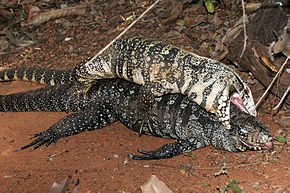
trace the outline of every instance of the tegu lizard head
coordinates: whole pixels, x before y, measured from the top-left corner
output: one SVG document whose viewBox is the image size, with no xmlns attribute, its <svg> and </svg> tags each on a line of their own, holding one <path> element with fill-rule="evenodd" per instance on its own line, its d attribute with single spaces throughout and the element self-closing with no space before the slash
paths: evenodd
<svg viewBox="0 0 290 193">
<path fill-rule="evenodd" d="M 269 132 L 260 122 L 258 118 L 242 111 L 235 105 L 231 105 L 231 128 L 230 132 L 232 137 L 232 139 L 234 139 L 236 144 L 236 148 L 241 151 L 250 150 L 258 150 L 265 149 L 272 150 L 273 148 L 272 138 Z"/>
<path fill-rule="evenodd" d="M 225 87 L 220 96 L 218 102 L 218 108 L 217 114 L 224 125 L 229 129 L 231 128 L 230 119 L 231 119 L 230 106 L 234 105 L 235 106 L 236 106 L 244 112 L 254 116 L 256 116 L 256 112 L 255 105 L 250 88 L 244 83 L 240 81 L 237 85 L 236 81 L 234 84 L 231 84 Z"/>
</svg>

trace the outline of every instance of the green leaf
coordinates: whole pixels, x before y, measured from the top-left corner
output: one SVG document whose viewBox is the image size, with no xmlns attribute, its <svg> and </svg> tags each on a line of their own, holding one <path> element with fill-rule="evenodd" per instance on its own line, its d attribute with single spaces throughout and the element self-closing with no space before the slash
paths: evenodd
<svg viewBox="0 0 290 193">
<path fill-rule="evenodd" d="M 25 10 L 22 10 L 19 16 L 19 18 L 24 18 L 25 16 Z"/>
<path fill-rule="evenodd" d="M 126 18 L 126 21 L 130 21 L 135 19 L 136 15 L 135 17 L 135 14 L 132 15 Z"/>
<path fill-rule="evenodd" d="M 241 188 L 237 185 L 235 185 L 233 189 L 233 192 L 237 193 L 241 193 L 242 192 Z"/>
<path fill-rule="evenodd" d="M 213 48 L 210 46 L 208 46 L 208 52 L 211 53 L 213 52 Z"/>
<path fill-rule="evenodd" d="M 233 179 L 228 185 L 228 189 L 233 191 L 235 193 L 241 193 L 241 189 L 238 185 L 234 185 L 236 184 L 236 180 Z"/>
<path fill-rule="evenodd" d="M 185 174 L 187 172 L 183 169 L 182 169 L 179 171 L 183 174 Z"/>
<path fill-rule="evenodd" d="M 185 24 L 185 20 L 182 20 L 180 19 L 176 21 L 176 24 L 179 26 L 184 26 Z"/>
<path fill-rule="evenodd" d="M 202 183 L 203 186 L 209 187 L 209 184 L 206 183 Z"/>
<path fill-rule="evenodd" d="M 224 188 L 223 193 L 224 191 L 224 193 L 228 191 L 228 186 L 227 184 Z"/>
<path fill-rule="evenodd" d="M 190 152 L 183 155 L 191 157 L 194 161 L 195 160 L 197 159 L 197 156 L 191 152 Z"/>
<path fill-rule="evenodd" d="M 236 180 L 233 179 L 230 183 L 230 185 L 236 184 Z"/>
<path fill-rule="evenodd" d="M 205 5 L 207 10 L 209 13 L 213 13 L 214 12 L 214 8 L 213 4 L 211 0 L 204 0 Z"/>
<path fill-rule="evenodd" d="M 279 142 L 284 143 L 286 142 L 285 138 L 282 136 L 280 136 L 277 138 Z"/>
</svg>

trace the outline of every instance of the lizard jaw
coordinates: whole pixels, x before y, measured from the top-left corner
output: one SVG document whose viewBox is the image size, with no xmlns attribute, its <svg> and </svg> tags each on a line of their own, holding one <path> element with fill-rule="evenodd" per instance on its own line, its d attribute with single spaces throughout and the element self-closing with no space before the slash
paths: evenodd
<svg viewBox="0 0 290 193">
<path fill-rule="evenodd" d="M 269 152 L 270 151 L 273 149 L 273 143 L 270 141 L 257 145 L 255 144 L 251 144 L 248 142 L 247 142 L 241 138 L 239 138 L 239 141 L 248 148 L 252 150 L 261 150 L 266 148 Z"/>
<path fill-rule="evenodd" d="M 234 104 L 238 107 L 243 111 L 246 113 L 250 114 L 249 112 L 245 106 L 241 97 L 238 93 L 233 93 L 233 94 L 230 99 L 233 104 Z"/>
</svg>

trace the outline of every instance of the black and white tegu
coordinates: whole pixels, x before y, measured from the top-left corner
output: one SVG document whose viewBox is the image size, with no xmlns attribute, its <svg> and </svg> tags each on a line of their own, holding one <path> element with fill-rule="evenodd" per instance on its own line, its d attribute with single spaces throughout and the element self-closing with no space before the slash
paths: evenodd
<svg viewBox="0 0 290 193">
<path fill-rule="evenodd" d="M 148 116 L 151 108 L 154 100 L 154 96 L 160 96 L 166 94 L 180 93 L 187 96 L 189 100 L 196 103 L 207 111 L 218 115 L 223 124 L 230 128 L 230 106 L 231 102 L 236 105 L 242 110 L 254 116 L 256 115 L 255 104 L 250 89 L 237 73 L 233 70 L 220 62 L 215 60 L 200 56 L 172 45 L 146 38 L 140 37 L 134 37 L 119 39 L 100 55 L 93 56 L 76 65 L 75 69 L 76 79 L 87 86 L 84 92 L 91 86 L 96 79 L 116 78 L 120 78 L 142 85 L 138 101 L 141 116 Z"/>
</svg>

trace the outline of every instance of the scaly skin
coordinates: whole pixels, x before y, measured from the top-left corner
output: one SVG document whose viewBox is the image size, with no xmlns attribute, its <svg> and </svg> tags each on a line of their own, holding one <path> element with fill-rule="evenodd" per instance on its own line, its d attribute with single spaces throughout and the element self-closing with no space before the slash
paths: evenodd
<svg viewBox="0 0 290 193">
<path fill-rule="evenodd" d="M 189 100 L 196 103 L 209 112 L 217 114 L 224 125 L 230 128 L 230 103 L 232 102 L 238 106 L 244 111 L 256 116 L 255 104 L 250 89 L 234 71 L 220 62 L 208 58 L 202 57 L 174 46 L 150 39 L 139 37 L 123 38 L 118 40 L 102 54 L 97 57 L 94 56 L 76 65 L 75 71 L 78 81 L 84 83 L 89 88 L 94 80 L 108 78 L 121 78 L 138 84 L 143 86 L 138 101 L 140 111 L 139 114 L 149 111 L 155 96 L 159 96 L 170 93 L 180 93 L 187 96 Z M 77 87 L 75 91 L 79 91 Z M 149 112 L 145 117 L 150 114 Z"/>
<path fill-rule="evenodd" d="M 29 67 L 31 68 L 20 68 L 8 69 L 1 71 L 0 72 L 0 82 L 7 81 L 21 80 L 25 81 L 34 82 L 44 85 L 51 85 L 51 86 L 73 82 L 75 81 L 75 75 L 73 75 L 73 71 L 72 69 L 66 70 L 60 70 L 46 69 L 34 67 Z"/>
<path fill-rule="evenodd" d="M 20 150 L 32 147 L 33 150 L 43 145 L 47 146 L 61 138 L 92 130 L 99 129 L 118 120 L 130 129 L 138 132 L 142 121 L 138 121 L 135 125 L 136 113 L 134 110 L 128 114 L 125 109 L 130 104 L 137 100 L 140 86 L 124 81 L 117 79 L 110 80 L 101 80 L 96 82 L 88 92 L 85 100 L 83 94 L 74 98 L 70 98 L 70 91 L 74 83 L 70 83 L 62 85 L 41 88 L 33 91 L 0 96 L 0 111 L 4 112 L 43 111 L 81 111 L 66 116 L 48 129 L 34 136 L 37 137 L 33 142 L 19 149 Z M 257 118 L 243 112 L 234 105 L 231 105 L 231 130 L 228 130 L 218 119 L 216 115 L 207 112 L 196 104 L 189 101 L 187 97 L 179 94 L 155 97 L 153 109 L 157 114 L 158 123 L 152 122 L 153 135 L 159 137 L 176 139 L 176 142 L 167 144 L 153 151 L 148 151 L 138 150 L 143 155 L 129 155 L 133 159 L 157 159 L 170 158 L 183 153 L 188 152 L 204 147 L 209 143 L 218 149 L 234 152 L 249 150 L 256 150 L 264 147 L 272 149 L 271 137 L 266 128 L 261 124 Z M 148 128 L 145 124 L 142 128 L 145 134 L 151 134 Z"/>
</svg>

